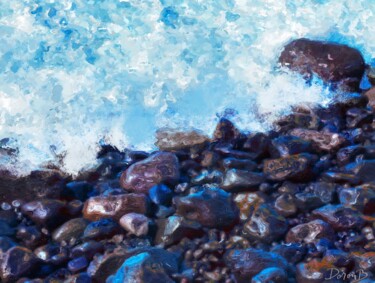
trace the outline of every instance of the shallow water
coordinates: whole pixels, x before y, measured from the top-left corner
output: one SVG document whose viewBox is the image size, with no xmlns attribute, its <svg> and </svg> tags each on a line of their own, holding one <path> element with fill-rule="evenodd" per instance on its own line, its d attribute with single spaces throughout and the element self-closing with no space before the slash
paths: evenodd
<svg viewBox="0 0 375 283">
<path fill-rule="evenodd" d="M 291 105 L 298 103 L 328 103 L 330 95 L 318 82 L 312 86 L 306 86 L 300 77 L 275 69 L 277 58 L 284 44 L 295 38 L 304 37 L 329 40 L 348 44 L 361 50 L 367 62 L 372 63 L 375 46 L 375 34 L 372 28 L 375 24 L 375 1 L 367 0 L 261 0 L 162 0 L 158 1 L 72 0 L 18 0 L 4 1 L 0 2 L 0 123 L 0 138 L 11 138 L 5 146 L 18 147 L 19 153 L 17 159 L 0 158 L 2 164 L 22 174 L 54 158 L 56 154 L 65 154 L 64 169 L 71 173 L 77 173 L 81 168 L 94 164 L 99 141 L 113 144 L 120 148 L 131 147 L 148 150 L 153 148 L 155 129 L 166 126 L 183 129 L 193 127 L 211 134 L 220 116 L 228 116 L 243 130 L 267 130 L 274 119 L 287 112 Z"/>
</svg>

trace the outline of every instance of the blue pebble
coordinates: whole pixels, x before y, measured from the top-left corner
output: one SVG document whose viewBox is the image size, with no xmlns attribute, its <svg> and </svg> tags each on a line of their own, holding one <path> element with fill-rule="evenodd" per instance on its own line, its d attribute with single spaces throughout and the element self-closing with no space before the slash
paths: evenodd
<svg viewBox="0 0 375 283">
<path fill-rule="evenodd" d="M 149 191 L 149 196 L 152 202 L 158 205 L 169 205 L 173 196 L 173 193 L 166 185 L 160 184 L 152 187 Z"/>
<path fill-rule="evenodd" d="M 167 7 L 162 10 L 160 17 L 161 23 L 162 21 L 165 25 L 175 29 L 178 22 L 179 15 L 177 11 L 172 7 Z"/>
</svg>

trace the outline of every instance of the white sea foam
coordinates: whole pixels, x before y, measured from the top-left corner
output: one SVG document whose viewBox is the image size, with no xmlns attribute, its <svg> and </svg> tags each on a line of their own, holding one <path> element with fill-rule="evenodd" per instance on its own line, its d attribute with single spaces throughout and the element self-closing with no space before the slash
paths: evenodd
<svg viewBox="0 0 375 283">
<path fill-rule="evenodd" d="M 81 0 L 0 1 L 0 29 L 2 41 L 0 45 L 0 138 L 11 138 L 8 146 L 19 148 L 18 161 L 11 163 L 8 158 L 1 159 L 3 164 L 23 174 L 54 158 L 56 154 L 65 154 L 64 169 L 73 174 L 94 163 L 99 139 L 123 148 L 151 149 L 154 142 L 154 133 L 157 128 L 166 126 L 181 128 L 194 127 L 211 134 L 220 115 L 229 107 L 236 114 L 231 118 L 242 130 L 264 130 L 269 128 L 273 120 L 287 112 L 292 104 L 308 102 L 326 102 L 329 97 L 319 84 L 308 87 L 297 75 L 277 72 L 274 68 L 283 45 L 292 39 L 302 37 L 332 40 L 359 48 L 370 64 L 375 50 L 375 34 L 372 28 L 375 24 L 375 1 L 367 0 L 276 0 L 162 0 L 158 1 L 140 0 L 121 1 Z"/>
</svg>

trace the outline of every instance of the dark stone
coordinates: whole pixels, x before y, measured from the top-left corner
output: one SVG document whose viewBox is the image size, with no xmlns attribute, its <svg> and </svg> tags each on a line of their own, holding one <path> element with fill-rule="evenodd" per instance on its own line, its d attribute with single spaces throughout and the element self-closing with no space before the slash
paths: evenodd
<svg viewBox="0 0 375 283">
<path fill-rule="evenodd" d="M 331 172 L 327 171 L 329 172 L 324 172 L 322 175 L 322 179 L 325 181 L 337 183 L 348 183 L 352 185 L 356 185 L 360 183 L 361 183 L 359 179 L 355 174 L 342 172 Z"/>
<path fill-rule="evenodd" d="M 177 157 L 174 154 L 166 152 L 159 152 L 145 159 L 130 166 L 127 170 L 123 172 L 120 179 L 120 183 L 123 188 L 127 190 L 139 193 L 148 193 L 149 189 L 158 184 L 163 183 L 174 183 L 178 181 L 179 177 L 179 165 Z"/>
<path fill-rule="evenodd" d="M 275 201 L 275 208 L 277 212 L 281 215 L 285 217 L 288 217 L 293 215 L 296 214 L 297 210 L 297 207 L 295 203 L 295 199 L 291 194 L 285 193 L 286 194 L 281 194 Z"/>
<path fill-rule="evenodd" d="M 374 111 L 375 109 L 375 89 L 374 87 L 372 88 L 364 93 L 364 94 L 368 99 L 368 106 L 370 106 Z"/>
<path fill-rule="evenodd" d="M 271 267 L 263 270 L 255 276 L 252 279 L 251 283 L 270 283 L 268 282 L 277 283 L 282 283 L 287 282 L 288 277 L 286 272 L 283 269 L 275 267 Z"/>
<path fill-rule="evenodd" d="M 7 222 L 3 221 L 0 220 L 0 237 L 3 236 L 11 236 L 15 235 L 15 231 L 16 232 L 14 228 L 10 226 Z"/>
<path fill-rule="evenodd" d="M 20 199 L 26 201 L 34 201 L 35 199 L 52 198 L 59 198 L 63 187 L 63 176 L 60 171 L 52 170 L 45 170 L 43 171 L 33 171 L 30 175 L 23 177 L 14 176 L 9 171 L 0 171 L 0 203 L 5 202 L 11 203 L 14 200 Z"/>
<path fill-rule="evenodd" d="M 156 138 L 157 140 L 155 144 L 160 150 L 165 150 L 167 151 L 184 149 L 194 147 L 200 147 L 204 145 L 209 139 L 207 136 L 196 130 L 189 131 L 179 132 L 175 130 L 167 129 L 161 129 L 156 132 Z"/>
<path fill-rule="evenodd" d="M 221 183 L 223 179 L 223 173 L 217 170 L 210 171 L 206 170 L 202 170 L 199 175 L 196 176 L 191 179 L 191 183 L 194 185 L 201 185 L 211 183 L 219 184 Z"/>
<path fill-rule="evenodd" d="M 278 254 L 284 258 L 290 263 L 295 264 L 303 260 L 307 252 L 307 248 L 303 245 L 298 243 L 289 243 L 287 244 L 280 244 L 276 246 L 274 246 L 271 250 L 271 252 Z"/>
<path fill-rule="evenodd" d="M 375 169 L 375 160 L 363 160 L 355 163 L 351 163 L 345 166 L 345 170 L 354 174 L 361 182 L 366 183 L 371 182 L 375 182 L 375 173 L 374 175 Z"/>
<path fill-rule="evenodd" d="M 362 146 L 356 145 L 352 146 L 350 146 L 343 148 L 339 149 L 337 153 L 337 161 L 340 166 L 343 166 L 351 162 L 355 161 L 355 159 L 357 155 L 365 153 L 365 150 Z"/>
<path fill-rule="evenodd" d="M 225 169 L 227 170 L 234 169 L 238 169 L 252 171 L 257 168 L 257 163 L 256 163 L 249 159 L 239 159 L 231 157 L 230 157 L 222 160 L 222 164 Z"/>
<path fill-rule="evenodd" d="M 156 212 L 155 216 L 158 218 L 166 218 L 174 214 L 175 213 L 175 209 L 172 207 L 158 206 L 157 212 Z"/>
<path fill-rule="evenodd" d="M 225 118 L 221 118 L 218 124 L 217 125 L 213 135 L 213 140 L 215 141 L 226 142 L 230 142 L 234 140 L 235 139 L 240 137 L 240 131 L 236 128 L 232 122 Z"/>
<path fill-rule="evenodd" d="M 223 144 L 225 145 L 219 144 L 214 147 L 215 152 L 216 152 L 225 157 L 231 157 L 239 159 L 254 159 L 256 158 L 256 154 L 247 152 L 246 151 L 238 150 L 233 149 L 231 145 Z"/>
<path fill-rule="evenodd" d="M 119 223 L 124 229 L 130 233 L 139 237 L 139 236 L 143 236 L 148 234 L 150 221 L 147 217 L 141 214 L 133 213 L 128 213 L 130 214 L 126 214 L 120 218 Z"/>
<path fill-rule="evenodd" d="M 57 242 L 64 242 L 69 243 L 69 241 L 73 239 L 73 238 L 77 240 L 78 239 L 83 235 L 85 229 L 89 222 L 88 220 L 81 218 L 77 218 L 69 220 L 55 230 L 52 235 L 52 239 Z"/>
<path fill-rule="evenodd" d="M 322 182 L 315 182 L 317 183 L 312 183 L 307 186 L 303 192 L 295 194 L 296 203 L 299 209 L 303 211 L 308 211 L 322 206 L 331 202 L 332 202 L 336 189 L 336 185 L 332 183 Z"/>
<path fill-rule="evenodd" d="M 75 258 L 68 262 L 68 268 L 72 273 L 76 273 L 81 271 L 85 269 L 88 265 L 88 263 L 87 259 L 83 256 L 81 257 Z"/>
<path fill-rule="evenodd" d="M 357 128 L 361 127 L 365 124 L 368 123 L 366 124 L 372 123 L 374 116 L 371 110 L 367 109 L 359 108 L 350 108 L 346 113 L 346 122 L 347 128 Z"/>
<path fill-rule="evenodd" d="M 118 220 L 125 214 L 132 212 L 143 214 L 146 214 L 148 211 L 148 201 L 146 195 L 142 194 L 135 194 L 132 193 L 128 194 L 107 196 L 107 197 L 102 196 L 92 197 L 87 200 L 84 205 L 83 214 L 85 218 L 90 220 L 95 221 L 99 219 L 106 218 L 110 217 L 116 220 Z"/>
<path fill-rule="evenodd" d="M 294 155 L 277 159 L 269 159 L 264 161 L 264 165 L 263 172 L 267 177 L 269 179 L 273 181 L 294 180 L 301 180 L 305 181 L 311 179 L 313 176 L 312 168 L 313 170 L 313 156 L 309 154 L 300 154 L 298 155 Z"/>
<path fill-rule="evenodd" d="M 220 228 L 227 227 L 233 224 L 237 217 L 237 212 L 229 194 L 222 190 L 217 188 L 205 188 L 200 191 L 184 197 L 175 197 L 174 202 L 177 209 L 176 213 L 187 219 L 199 222 L 201 225 L 212 228 Z"/>
<path fill-rule="evenodd" d="M 52 199 L 42 199 L 44 200 L 39 200 L 26 203 L 26 204 L 22 205 L 21 209 L 22 213 L 29 217 L 34 223 L 40 226 L 50 228 L 54 228 L 64 221 L 66 218 L 65 203 L 61 201 Z"/>
<path fill-rule="evenodd" d="M 160 282 L 171 283 L 176 282 L 169 277 L 178 271 L 178 263 L 177 259 L 173 254 L 161 249 L 153 249 L 148 251 L 138 254 L 127 259 L 118 270 L 116 274 L 108 279 L 107 283 L 117 283 L 115 282 L 131 283 Z"/>
<path fill-rule="evenodd" d="M 202 235 L 202 226 L 198 222 L 184 219 L 183 217 L 177 216 L 171 216 L 166 219 L 161 219 L 156 221 L 157 223 L 157 232 L 155 238 L 156 244 L 164 244 L 164 246 L 169 246 L 177 243 L 184 238 L 191 238 L 198 237 Z"/>
<path fill-rule="evenodd" d="M 284 217 L 280 215 L 267 203 L 257 205 L 244 225 L 243 228 L 243 235 L 251 240 L 258 240 L 262 242 L 270 243 L 282 237 L 287 232 L 288 225 Z"/>
<path fill-rule="evenodd" d="M 19 226 L 17 232 L 16 237 L 27 247 L 31 248 L 31 249 L 44 244 L 46 243 L 47 239 L 46 235 L 43 234 L 38 227 L 34 226 Z"/>
<path fill-rule="evenodd" d="M 17 226 L 19 222 L 17 218 L 17 214 L 14 211 L 10 210 L 0 210 L 0 221 L 2 221 L 6 223 L 10 226 L 13 227 Z"/>
<path fill-rule="evenodd" d="M 365 214 L 370 215 L 375 213 L 375 194 L 374 187 L 358 187 L 354 188 L 342 188 L 339 192 L 339 197 L 340 203 L 347 207 L 353 208 Z"/>
<path fill-rule="evenodd" d="M 171 201 L 173 196 L 173 193 L 166 185 L 160 184 L 152 187 L 149 191 L 149 196 L 152 202 L 158 205 L 169 205 Z"/>
<path fill-rule="evenodd" d="M 93 189 L 93 186 L 89 183 L 85 181 L 74 181 L 66 184 L 65 191 L 64 189 L 63 196 L 66 197 L 80 200 L 81 201 L 85 201 L 90 195 Z"/>
<path fill-rule="evenodd" d="M 311 143 L 302 139 L 292 136 L 283 136 L 276 138 L 271 141 L 270 150 L 271 156 L 274 158 L 284 157 L 288 156 L 307 152 L 311 152 L 312 148 Z"/>
<path fill-rule="evenodd" d="M 329 204 L 313 211 L 313 215 L 327 222 L 336 230 L 358 229 L 362 228 L 364 224 L 364 220 L 362 219 L 361 214 L 357 211 L 342 205 L 335 205 Z"/>
<path fill-rule="evenodd" d="M 268 150 L 271 140 L 266 134 L 262 133 L 253 133 L 248 136 L 243 146 L 243 149 L 253 154 L 255 158 L 259 158 L 264 157 L 268 154 Z"/>
<path fill-rule="evenodd" d="M 0 236 L 0 256 L 3 252 L 4 253 L 11 248 L 18 245 L 17 244 L 17 243 L 12 240 L 11 238 L 4 236 Z"/>
<path fill-rule="evenodd" d="M 313 130 L 304 129 L 298 128 L 300 129 L 293 129 L 290 133 L 290 135 L 295 136 L 304 140 L 309 141 L 310 141 L 317 150 L 326 151 L 333 151 L 342 146 L 346 141 L 346 140 L 341 134 L 335 133 L 325 132 L 321 132 Z"/>
<path fill-rule="evenodd" d="M 365 63 L 361 53 L 357 50 L 344 45 L 322 41 L 318 41 L 302 38 L 293 41 L 286 45 L 280 56 L 279 61 L 282 66 L 286 66 L 292 70 L 300 73 L 309 79 L 315 74 L 320 77 L 323 81 L 337 85 L 341 85 L 348 90 L 358 90 L 360 82 L 365 70 Z"/>
<path fill-rule="evenodd" d="M 57 259 L 61 258 L 57 255 L 60 255 L 62 251 L 62 250 L 58 244 L 46 244 L 48 245 L 41 246 L 34 250 L 34 253 L 37 258 L 46 263 L 55 263 L 56 259 Z"/>
<path fill-rule="evenodd" d="M 310 222 L 301 224 L 294 227 L 289 230 L 286 238 L 286 242 L 296 242 L 313 243 L 322 238 L 326 238 L 330 240 L 334 240 L 335 236 L 334 230 L 332 228 L 329 224 L 319 219 Z"/>
<path fill-rule="evenodd" d="M 37 266 L 39 262 L 35 255 L 31 251 L 27 249 L 22 247 L 18 246 L 11 248 L 1 255 L 2 257 L 0 263 L 0 277 L 4 283 L 10 282 L 15 282 L 23 276 L 26 276 L 33 272 Z"/>
<path fill-rule="evenodd" d="M 99 220 L 88 224 L 84 231 L 82 238 L 86 240 L 99 240 L 103 239 L 110 238 L 116 234 L 121 233 L 121 229 L 119 225 L 114 221 L 111 219 L 101 219 Z"/>
<path fill-rule="evenodd" d="M 100 242 L 92 241 L 88 241 L 84 243 L 83 243 L 72 248 L 71 253 L 73 257 L 79 257 L 84 256 L 89 260 L 93 258 L 95 254 L 97 254 L 103 252 L 104 248 L 103 244 Z"/>
<path fill-rule="evenodd" d="M 261 183 L 265 182 L 265 176 L 261 173 L 252 172 L 247 170 L 231 169 L 225 172 L 225 176 L 223 182 L 221 186 L 226 191 L 230 192 L 249 191 L 257 189 Z"/>
<path fill-rule="evenodd" d="M 92 279 L 93 282 L 98 283 L 105 282 L 110 275 L 115 274 L 117 269 L 122 265 L 124 261 L 129 255 L 122 249 L 118 249 L 111 252 L 103 254 L 105 255 L 96 256 L 92 262 L 88 265 L 87 272 Z"/>
<path fill-rule="evenodd" d="M 64 283 L 92 283 L 91 277 L 86 273 L 84 272 L 82 273 L 76 274 L 69 277 Z"/>
<path fill-rule="evenodd" d="M 233 272 L 238 283 L 248 283 L 252 278 L 265 269 L 273 267 L 280 268 L 287 271 L 288 265 L 286 260 L 282 257 L 277 254 L 256 249 L 250 248 L 245 250 L 229 250 L 225 255 L 225 262 L 232 271 Z"/>
</svg>

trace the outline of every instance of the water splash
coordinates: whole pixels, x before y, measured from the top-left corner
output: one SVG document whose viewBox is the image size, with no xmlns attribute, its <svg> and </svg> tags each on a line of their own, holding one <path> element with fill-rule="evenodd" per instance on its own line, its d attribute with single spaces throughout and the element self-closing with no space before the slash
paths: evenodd
<svg viewBox="0 0 375 283">
<path fill-rule="evenodd" d="M 128 1 L 102 0 L 27 0 L 0 1 L 0 27 L 2 43 L 0 49 L 0 138 L 11 138 L 7 145 L 19 149 L 17 162 L 1 162 L 19 172 L 26 172 L 50 160 L 55 160 L 57 155 L 65 154 L 64 167 L 68 172 L 76 173 L 83 167 L 94 163 L 99 139 L 121 148 L 130 147 L 149 149 L 153 146 L 155 129 L 165 126 L 182 128 L 195 127 L 211 135 L 218 118 L 217 113 L 223 113 L 228 107 L 238 113 L 232 118 L 242 130 L 265 130 L 280 115 L 286 112 L 293 103 L 328 101 L 327 93 L 318 83 L 308 88 L 302 80 L 294 75 L 278 72 L 274 68 L 283 45 L 291 39 L 302 37 L 333 40 L 361 49 L 368 63 L 373 61 L 372 55 L 375 48 L 375 35 L 371 28 L 375 23 L 375 2 L 367 0 L 300 0 L 296 1 L 193 0 Z"/>
</svg>

